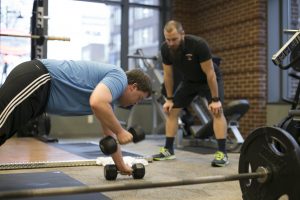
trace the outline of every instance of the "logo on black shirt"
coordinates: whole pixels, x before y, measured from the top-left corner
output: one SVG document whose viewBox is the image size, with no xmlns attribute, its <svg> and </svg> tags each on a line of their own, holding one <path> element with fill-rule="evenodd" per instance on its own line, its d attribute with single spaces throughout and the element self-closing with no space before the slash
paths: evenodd
<svg viewBox="0 0 300 200">
<path fill-rule="evenodd" d="M 188 61 L 191 61 L 193 56 L 192 54 L 187 54 L 185 55 Z"/>
</svg>

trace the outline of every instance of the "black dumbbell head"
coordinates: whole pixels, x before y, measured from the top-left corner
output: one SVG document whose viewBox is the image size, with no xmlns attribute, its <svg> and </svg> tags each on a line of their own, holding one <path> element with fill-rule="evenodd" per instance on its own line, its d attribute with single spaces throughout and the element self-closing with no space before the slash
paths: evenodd
<svg viewBox="0 0 300 200">
<path fill-rule="evenodd" d="M 100 148 L 102 152 L 106 155 L 110 155 L 116 152 L 117 150 L 117 143 L 115 139 L 111 136 L 108 136 L 100 140 L 99 145 Z"/>
<path fill-rule="evenodd" d="M 139 126 L 133 126 L 135 127 L 131 127 L 127 130 L 133 135 L 133 142 L 136 143 L 141 141 L 145 139 L 145 133 L 143 129 Z"/>
<path fill-rule="evenodd" d="M 116 180 L 118 173 L 116 165 L 111 164 L 109 165 L 105 165 L 104 170 L 104 175 L 107 181 L 108 180 Z"/>
<path fill-rule="evenodd" d="M 133 164 L 132 167 L 133 170 L 132 175 L 134 179 L 142 179 L 144 177 L 145 173 L 145 167 L 144 165 L 140 163 L 135 163 L 137 164 Z"/>
</svg>

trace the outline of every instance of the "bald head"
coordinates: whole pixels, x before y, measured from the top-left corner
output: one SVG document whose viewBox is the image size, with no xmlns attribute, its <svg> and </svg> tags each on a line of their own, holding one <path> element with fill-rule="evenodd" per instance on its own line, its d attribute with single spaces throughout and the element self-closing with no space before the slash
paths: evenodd
<svg viewBox="0 0 300 200">
<path fill-rule="evenodd" d="M 181 23 L 174 20 L 170 20 L 172 21 L 167 22 L 164 28 L 164 34 L 166 42 L 169 48 L 174 51 L 178 49 L 183 42 L 184 38 L 184 31 L 182 26 Z"/>
<path fill-rule="evenodd" d="M 184 31 L 181 23 L 177 21 L 173 20 L 169 21 L 165 24 L 164 29 L 165 32 L 169 33 L 174 31 L 175 30 L 179 33 L 184 33 Z"/>
</svg>

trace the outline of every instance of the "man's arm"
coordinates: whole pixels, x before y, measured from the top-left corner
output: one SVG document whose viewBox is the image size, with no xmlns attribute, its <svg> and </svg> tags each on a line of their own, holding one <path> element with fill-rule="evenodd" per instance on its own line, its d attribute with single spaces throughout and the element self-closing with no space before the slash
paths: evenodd
<svg viewBox="0 0 300 200">
<path fill-rule="evenodd" d="M 173 73 L 172 66 L 170 65 L 163 64 L 164 74 L 164 83 L 167 95 L 167 97 L 173 97 L 173 84 L 174 86 Z"/>
<path fill-rule="evenodd" d="M 121 144 L 130 142 L 132 139 L 132 135 L 127 130 L 123 129 L 118 120 L 114 114 L 113 110 L 110 104 L 112 101 L 112 96 L 110 91 L 108 87 L 103 83 L 99 83 L 96 87 L 91 95 L 90 100 L 90 105 L 96 117 L 100 122 L 105 135 L 110 135 L 120 142 Z M 121 151 L 120 145 L 117 145 L 118 147 L 116 152 L 111 155 L 117 167 L 122 173 L 130 175 L 132 173 L 132 169 L 124 163 Z"/>
<path fill-rule="evenodd" d="M 207 80 L 209 88 L 210 88 L 211 96 L 214 97 L 219 97 L 218 92 L 218 87 L 217 80 L 213 65 L 212 59 L 210 59 L 206 61 L 200 63 L 201 67 L 201 68 L 206 75 Z M 213 102 L 209 104 L 209 107 L 212 112 L 215 116 L 219 116 L 219 115 L 221 111 L 222 105 L 220 101 L 216 102 Z"/>
<path fill-rule="evenodd" d="M 164 105 L 163 106 L 164 112 L 169 113 L 173 107 L 173 84 L 174 86 L 173 73 L 172 66 L 170 65 L 163 64 L 164 74 L 164 83 L 166 91 L 167 99 Z"/>
<path fill-rule="evenodd" d="M 104 84 L 103 83 L 99 83 L 94 90 L 91 95 L 90 100 L 90 105 L 93 112 L 96 117 L 101 123 L 101 124 L 112 132 L 116 134 L 120 143 L 120 144 L 124 144 L 128 143 L 132 140 L 132 136 L 129 132 L 124 129 L 123 129 L 115 115 L 112 108 L 110 104 L 112 101 L 112 96 L 110 91 L 108 87 Z"/>
<path fill-rule="evenodd" d="M 212 59 L 208 59 L 210 60 L 205 61 L 201 63 L 200 63 L 202 71 L 206 74 L 206 76 L 209 88 L 210 88 L 211 96 L 214 97 L 218 97 L 218 87 L 217 80 L 213 65 Z"/>
<path fill-rule="evenodd" d="M 111 155 L 112 158 L 117 167 L 117 169 L 126 174 L 130 175 L 132 172 L 132 168 L 126 164 L 125 163 L 123 159 L 122 153 L 121 151 L 121 147 L 118 143 L 117 146 L 117 151 Z M 116 136 L 111 130 L 106 127 L 101 123 L 103 131 L 104 131 L 104 135 L 109 135 L 113 137 L 117 140 Z"/>
</svg>

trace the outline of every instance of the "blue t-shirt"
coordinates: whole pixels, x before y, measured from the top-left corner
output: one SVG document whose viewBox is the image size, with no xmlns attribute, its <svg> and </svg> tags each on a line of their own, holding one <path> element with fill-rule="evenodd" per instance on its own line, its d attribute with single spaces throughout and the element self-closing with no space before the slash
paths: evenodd
<svg viewBox="0 0 300 200">
<path fill-rule="evenodd" d="M 122 95 L 127 85 L 127 77 L 124 71 L 119 67 L 112 65 L 89 61 L 82 61 L 41 59 L 41 61 L 49 71 L 51 78 L 51 87 L 46 112 L 53 114 L 69 116 L 76 116 L 93 114 L 89 103 L 89 99 L 91 94 L 95 88 L 100 82 L 104 84 L 109 88 L 112 95 L 112 103 L 115 103 L 118 98 Z"/>
</svg>

